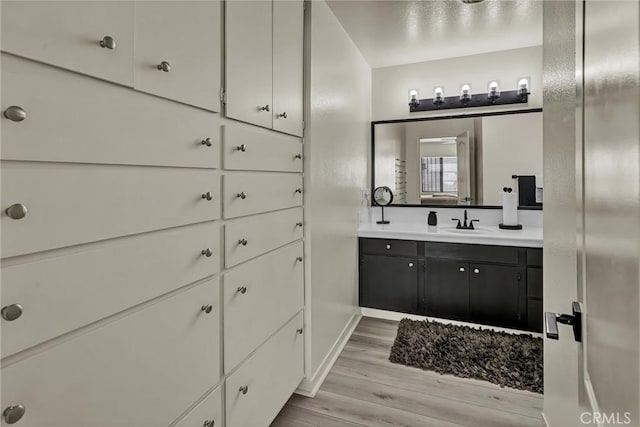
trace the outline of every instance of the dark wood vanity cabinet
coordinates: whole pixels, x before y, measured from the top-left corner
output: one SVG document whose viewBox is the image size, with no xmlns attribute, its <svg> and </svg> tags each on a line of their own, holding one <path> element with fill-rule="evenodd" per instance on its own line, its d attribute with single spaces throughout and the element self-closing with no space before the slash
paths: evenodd
<svg viewBox="0 0 640 427">
<path fill-rule="evenodd" d="M 540 332 L 542 328 L 542 249 L 495 246 L 360 238 L 360 306 L 505 327 Z"/>
</svg>

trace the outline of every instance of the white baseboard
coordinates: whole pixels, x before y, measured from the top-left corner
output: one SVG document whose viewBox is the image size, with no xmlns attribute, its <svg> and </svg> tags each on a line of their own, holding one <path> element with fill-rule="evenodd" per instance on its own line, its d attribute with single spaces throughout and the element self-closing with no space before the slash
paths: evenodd
<svg viewBox="0 0 640 427">
<path fill-rule="evenodd" d="M 340 354 L 356 328 L 362 316 L 359 311 L 356 311 L 347 323 L 344 328 L 317 370 L 310 379 L 306 378 L 302 381 L 295 393 L 308 397 L 314 397 L 335 363 Z"/>
<path fill-rule="evenodd" d="M 382 310 L 369 308 L 361 308 L 362 316 L 397 321 L 407 318 L 413 320 L 427 320 L 447 324 L 492 330 L 498 332 L 504 332 L 512 334 L 531 334 L 532 336 L 541 338 L 544 336 L 540 333 L 504 328 L 452 320 L 429 317 Z"/>
</svg>

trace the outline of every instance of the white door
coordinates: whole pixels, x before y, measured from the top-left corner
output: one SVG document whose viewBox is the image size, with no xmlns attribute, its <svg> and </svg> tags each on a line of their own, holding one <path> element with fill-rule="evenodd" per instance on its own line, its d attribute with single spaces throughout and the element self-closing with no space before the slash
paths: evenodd
<svg viewBox="0 0 640 427">
<path fill-rule="evenodd" d="M 226 62 L 225 66 L 226 86 L 226 113 L 227 117 L 272 129 L 273 124 L 272 61 L 272 1 L 229 1 L 225 3 L 226 51 Z"/>
<path fill-rule="evenodd" d="M 472 200 L 472 184 L 471 163 L 472 155 L 471 144 L 468 131 L 466 131 L 456 137 L 457 165 L 457 191 L 459 204 L 469 204 Z"/>
<path fill-rule="evenodd" d="M 303 18 L 304 11 L 302 0 L 273 1 L 273 102 L 274 106 L 273 115 L 273 129 L 294 135 L 302 136 L 303 126 Z"/>
</svg>

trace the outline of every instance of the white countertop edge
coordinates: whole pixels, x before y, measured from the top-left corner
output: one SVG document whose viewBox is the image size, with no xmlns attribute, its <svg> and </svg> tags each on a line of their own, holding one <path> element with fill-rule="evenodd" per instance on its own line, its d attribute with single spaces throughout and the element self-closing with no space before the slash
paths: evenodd
<svg viewBox="0 0 640 427">
<path fill-rule="evenodd" d="M 512 246 L 538 248 L 543 248 L 542 229 L 512 230 L 502 230 L 495 235 L 468 235 L 464 234 L 458 235 L 448 233 L 423 231 L 397 230 L 362 228 L 358 230 L 358 237 L 371 238 L 381 238 L 407 240 L 428 241 L 450 243 L 456 243 L 479 244 L 501 246 Z"/>
</svg>

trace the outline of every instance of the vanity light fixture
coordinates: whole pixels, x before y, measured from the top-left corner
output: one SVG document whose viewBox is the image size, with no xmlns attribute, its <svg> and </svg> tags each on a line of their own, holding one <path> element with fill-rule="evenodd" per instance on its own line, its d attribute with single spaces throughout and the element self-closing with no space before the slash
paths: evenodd
<svg viewBox="0 0 640 427">
<path fill-rule="evenodd" d="M 460 102 L 464 107 L 468 106 L 472 98 L 471 88 L 471 84 L 469 83 L 463 83 L 460 87 L 460 94 L 459 98 Z"/>
<path fill-rule="evenodd" d="M 433 104 L 435 105 L 439 108 L 444 102 L 445 98 L 444 93 L 444 89 L 442 86 L 438 86 L 434 88 L 433 97 Z"/>
<path fill-rule="evenodd" d="M 500 98 L 500 85 L 498 80 L 491 80 L 488 84 L 488 91 L 487 96 L 488 94 L 488 99 L 493 103 L 495 103 L 498 98 Z"/>
<path fill-rule="evenodd" d="M 409 91 L 409 105 L 411 110 L 413 110 L 417 107 L 419 106 L 420 102 L 419 97 L 419 93 L 417 89 L 412 89 L 410 90 Z"/>
<path fill-rule="evenodd" d="M 526 101 L 530 92 L 530 78 L 528 77 L 519 77 L 517 83 L 517 95 L 522 99 Z"/>
</svg>

